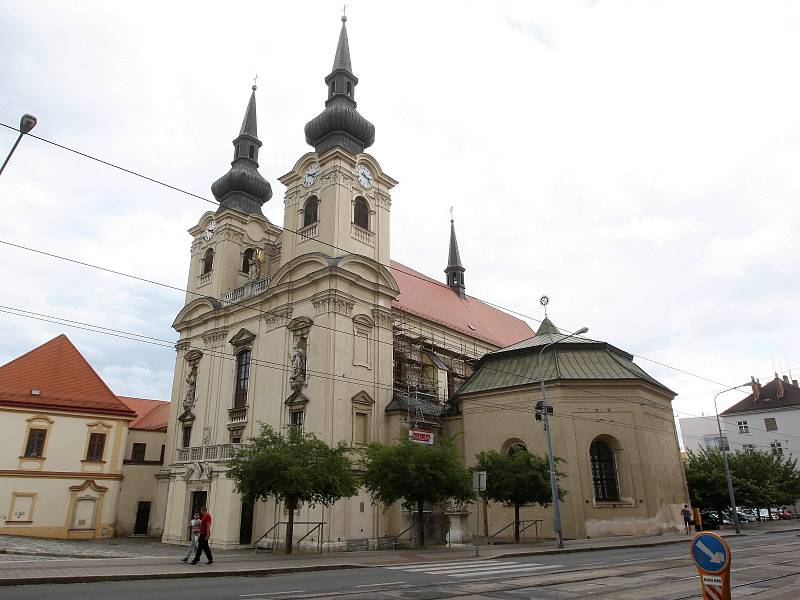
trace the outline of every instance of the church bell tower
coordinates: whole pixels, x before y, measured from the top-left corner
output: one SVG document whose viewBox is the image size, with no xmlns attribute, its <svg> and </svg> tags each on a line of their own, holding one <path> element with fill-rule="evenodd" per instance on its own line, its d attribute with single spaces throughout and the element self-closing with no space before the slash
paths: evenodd
<svg viewBox="0 0 800 600">
<path fill-rule="evenodd" d="M 350 254 L 363 255 L 384 265 L 389 265 L 389 236 L 390 190 L 397 182 L 385 173 L 375 158 L 364 152 L 375 141 L 375 127 L 356 110 L 355 91 L 359 81 L 352 69 L 345 16 L 344 15 L 331 73 L 324 79 L 327 93 L 324 110 L 305 125 L 306 142 L 315 149 L 303 156 L 289 173 L 279 179 L 287 186 L 284 220 L 285 231 L 282 242 L 282 260 L 286 262 L 302 254 L 318 252 L 334 258 Z"/>
</svg>

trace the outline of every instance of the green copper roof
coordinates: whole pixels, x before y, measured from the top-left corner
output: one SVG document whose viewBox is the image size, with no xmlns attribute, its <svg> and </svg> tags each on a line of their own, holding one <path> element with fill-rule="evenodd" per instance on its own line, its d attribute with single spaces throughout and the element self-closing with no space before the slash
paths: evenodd
<svg viewBox="0 0 800 600">
<path fill-rule="evenodd" d="M 642 380 L 673 393 L 633 362 L 633 356 L 607 343 L 580 337 L 568 337 L 564 334 L 554 333 L 558 331 L 549 319 L 545 319 L 536 336 L 484 356 L 474 374 L 458 391 L 457 395 L 528 385 L 540 382 L 540 366 L 538 362 L 541 349 L 545 345 L 553 343 L 542 355 L 541 369 L 544 381 L 607 380 Z"/>
</svg>

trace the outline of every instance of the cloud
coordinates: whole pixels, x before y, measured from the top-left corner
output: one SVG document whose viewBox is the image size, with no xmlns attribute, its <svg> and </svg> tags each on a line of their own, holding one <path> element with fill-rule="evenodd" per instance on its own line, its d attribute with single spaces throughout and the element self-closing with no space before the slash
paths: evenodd
<svg viewBox="0 0 800 600">
<path fill-rule="evenodd" d="M 550 295 L 550 316 L 563 328 L 590 327 L 590 336 L 729 385 L 772 372 L 772 358 L 799 367 L 797 255 L 792 241 L 799 225 L 800 81 L 790 77 L 800 46 L 796 28 L 800 5 L 726 6 L 723 27 L 715 5 L 670 3 L 582 4 L 506 2 L 501 7 L 454 2 L 358 3 L 347 14 L 359 111 L 377 126 L 377 141 L 369 151 L 400 184 L 392 191 L 392 257 L 440 279 L 448 256 L 449 208 L 453 204 L 468 293 L 540 319 L 539 296 Z M 276 181 L 307 151 L 302 126 L 321 110 L 340 24 L 337 10 L 323 1 L 275 4 L 244 2 L 235 11 L 212 3 L 90 2 L 74 6 L 0 3 L 0 121 L 13 124 L 27 111 L 41 118 L 35 132 L 208 198 L 210 184 L 227 170 L 254 73 L 259 73 L 258 106 L 261 171 L 276 192 L 264 212 L 273 223 L 283 223 L 283 186 Z M 182 287 L 188 273 L 190 236 L 186 232 L 212 205 L 27 138 L 0 179 L 0 238 Z M 0 245 L 2 304 L 175 341 L 171 323 L 185 299 L 181 293 Z M 170 394 L 174 350 L 0 313 L 0 363 L 65 331 L 118 393 L 165 398 Z M 676 408 L 700 413 L 720 386 L 638 359 L 644 368 L 680 394 Z M 0 153 L 14 142 L 14 133 L 0 128 Z"/>
</svg>

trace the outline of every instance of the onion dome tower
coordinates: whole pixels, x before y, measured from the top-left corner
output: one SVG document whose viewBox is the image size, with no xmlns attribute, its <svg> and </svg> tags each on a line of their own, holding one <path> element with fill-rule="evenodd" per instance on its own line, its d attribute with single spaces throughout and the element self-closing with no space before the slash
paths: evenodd
<svg viewBox="0 0 800 600">
<path fill-rule="evenodd" d="M 359 79 L 352 72 L 346 25 L 347 16 L 342 16 L 342 26 L 332 70 L 325 80 L 328 90 L 328 98 L 325 103 L 325 109 L 305 125 L 305 135 L 307 143 L 314 147 L 319 155 L 332 148 L 338 146 L 354 155 L 360 154 L 375 141 L 375 126 L 357 112 L 354 91 Z"/>
<path fill-rule="evenodd" d="M 273 196 L 270 183 L 262 177 L 258 170 L 258 153 L 262 143 L 257 136 L 257 125 L 255 92 L 257 88 L 254 84 L 239 135 L 233 142 L 235 150 L 230 170 L 211 185 L 213 196 L 221 203 L 217 212 L 229 208 L 243 213 L 263 216 L 261 206 Z"/>
</svg>

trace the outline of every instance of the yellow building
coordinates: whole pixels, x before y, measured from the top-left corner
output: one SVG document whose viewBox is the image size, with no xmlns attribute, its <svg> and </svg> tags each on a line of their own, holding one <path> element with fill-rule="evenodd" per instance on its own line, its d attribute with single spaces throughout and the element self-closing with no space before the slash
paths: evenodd
<svg viewBox="0 0 800 600">
<path fill-rule="evenodd" d="M 0 417 L 2 424 L 0 439 L 0 534 L 61 538 L 83 538 L 112 537 L 115 533 L 119 494 L 129 423 L 136 415 L 115 396 L 65 335 L 61 335 L 0 367 Z"/>
<path fill-rule="evenodd" d="M 605 342 L 561 334 L 547 317 L 534 337 L 486 355 L 454 399 L 459 414 L 449 421 L 454 431 L 459 430 L 466 464 L 472 466 L 481 451 L 513 452 L 519 447 L 544 457 L 547 453 L 546 435 L 540 422 L 535 421 L 536 406 L 542 399 L 540 383 L 543 378 L 547 400 L 553 411 L 549 418 L 554 456 L 561 459 L 556 468 L 565 475 L 559 486 L 568 492 L 561 508 L 564 536 L 574 538 L 654 534 L 682 530 L 681 507 L 689 502 L 679 452 L 679 446 L 671 405 L 675 394 L 636 365 L 632 355 Z M 536 521 L 541 534 L 553 538 L 552 507 L 525 506 L 521 512 L 521 520 Z M 514 520 L 513 507 L 493 502 L 488 510 L 488 532 L 491 536 Z M 511 527 L 498 537 L 511 536 Z"/>
</svg>

